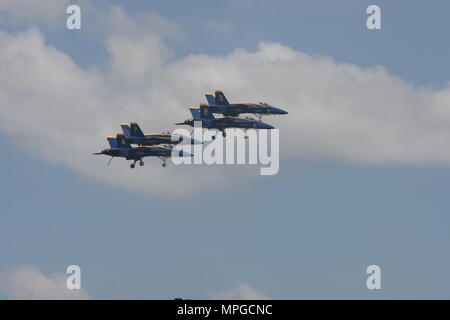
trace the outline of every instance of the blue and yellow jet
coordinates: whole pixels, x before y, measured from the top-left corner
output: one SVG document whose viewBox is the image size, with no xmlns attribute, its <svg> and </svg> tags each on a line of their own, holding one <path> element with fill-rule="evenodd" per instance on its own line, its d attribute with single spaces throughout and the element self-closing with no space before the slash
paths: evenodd
<svg viewBox="0 0 450 320">
<path fill-rule="evenodd" d="M 150 146 L 163 144 L 168 145 L 175 145 L 183 142 L 190 144 L 201 144 L 201 143 L 191 138 L 173 134 L 168 133 L 152 134 L 144 134 L 139 126 L 136 122 L 132 122 L 128 125 L 127 123 L 121 123 L 122 130 L 124 135 L 128 142 L 132 144 L 136 144 L 142 146 Z"/>
<path fill-rule="evenodd" d="M 208 107 L 211 111 L 213 113 L 223 114 L 225 116 L 238 116 L 239 114 L 246 113 L 255 114 L 261 120 L 262 116 L 267 115 L 283 115 L 289 113 L 281 109 L 274 107 L 266 103 L 261 102 L 255 103 L 229 103 L 224 94 L 221 90 L 215 90 L 215 96 L 209 92 L 205 92 L 204 94 L 208 102 Z"/>
<path fill-rule="evenodd" d="M 210 107 L 205 104 L 200 104 L 200 107 L 189 106 L 189 108 L 193 118 L 185 121 L 181 123 L 176 123 L 176 125 L 188 125 L 194 128 L 194 121 L 200 121 L 203 128 L 212 129 L 216 129 L 222 131 L 222 135 L 225 137 L 226 136 L 225 129 L 230 128 L 241 128 L 245 130 L 250 129 L 274 129 L 274 127 L 261 121 L 256 120 L 251 118 L 235 117 L 231 116 L 225 116 L 221 118 L 215 118 L 211 111 Z"/>
<path fill-rule="evenodd" d="M 117 134 L 116 137 L 108 136 L 107 139 L 110 145 L 110 149 L 105 149 L 98 153 L 94 153 L 94 155 L 106 155 L 111 156 L 111 160 L 107 163 L 109 164 L 114 157 L 121 157 L 127 160 L 131 160 L 135 161 L 129 166 L 134 169 L 136 162 L 139 161 L 140 166 L 144 166 L 143 158 L 146 157 L 153 156 L 157 157 L 163 161 L 162 167 L 168 166 L 166 160 L 174 155 L 172 154 L 173 148 L 170 146 L 164 146 L 160 145 L 132 147 L 130 143 L 127 139 L 124 134 Z M 181 149 L 176 156 L 192 156 L 190 153 L 184 152 Z"/>
</svg>

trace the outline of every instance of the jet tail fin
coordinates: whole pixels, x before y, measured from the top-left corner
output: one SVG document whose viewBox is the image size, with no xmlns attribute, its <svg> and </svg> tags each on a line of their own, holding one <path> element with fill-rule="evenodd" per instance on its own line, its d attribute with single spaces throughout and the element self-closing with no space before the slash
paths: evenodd
<svg viewBox="0 0 450 320">
<path fill-rule="evenodd" d="M 131 149 L 132 147 L 129 142 L 126 138 L 124 134 L 117 134 L 116 136 L 116 140 L 117 146 L 118 148 L 127 149 Z"/>
<path fill-rule="evenodd" d="M 192 106 L 190 106 L 188 107 L 191 113 L 194 120 L 199 120 L 201 118 L 200 109 L 196 107 Z"/>
<path fill-rule="evenodd" d="M 206 98 L 209 105 L 211 106 L 215 105 L 215 98 L 213 94 L 209 92 L 205 92 L 204 94 Z"/>
<path fill-rule="evenodd" d="M 126 123 L 122 123 L 120 124 L 122 129 L 123 133 L 127 138 L 130 137 L 131 133 L 129 125 Z"/>
<path fill-rule="evenodd" d="M 204 104 L 200 104 L 200 118 L 203 119 L 214 119 L 214 117 L 208 106 L 209 105 Z"/>
<path fill-rule="evenodd" d="M 107 139 L 109 143 L 111 148 L 114 149 L 118 147 L 118 146 L 116 138 L 112 136 L 108 136 Z"/>
<path fill-rule="evenodd" d="M 144 134 L 141 129 L 137 123 L 138 122 L 131 122 L 130 125 L 130 136 L 135 137 L 144 137 Z"/>
<path fill-rule="evenodd" d="M 220 90 L 216 90 L 215 93 L 215 104 L 220 105 L 229 105 L 229 103 L 226 98 L 222 91 Z"/>
</svg>

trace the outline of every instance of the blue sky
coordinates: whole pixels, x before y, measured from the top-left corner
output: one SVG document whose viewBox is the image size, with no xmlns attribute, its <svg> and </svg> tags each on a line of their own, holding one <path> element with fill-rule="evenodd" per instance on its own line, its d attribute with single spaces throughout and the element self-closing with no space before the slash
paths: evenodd
<svg viewBox="0 0 450 320">
<path fill-rule="evenodd" d="M 445 0 L 434 1 L 432 6 L 422 1 L 376 1 L 382 8 L 382 30 L 373 33 L 365 27 L 367 6 L 375 2 L 369 1 L 347 0 L 342 2 L 328 1 L 284 1 L 280 2 L 264 0 L 211 2 L 199 0 L 189 2 L 175 1 L 156 1 L 149 4 L 144 1 L 131 1 L 125 4 L 121 1 L 108 1 L 126 8 L 131 14 L 149 10 L 180 24 L 187 39 L 178 43 L 171 43 L 176 49 L 177 56 L 183 56 L 195 53 L 221 55 L 231 52 L 237 47 L 254 50 L 259 41 L 271 41 L 278 42 L 307 53 L 330 56 L 338 61 L 347 62 L 363 66 L 383 65 L 395 74 L 411 82 L 428 86 L 439 86 L 448 81 L 448 67 L 443 63 L 449 55 L 448 37 L 450 33 L 446 10 L 448 6 Z M 80 64 L 89 64 L 98 61 L 99 55 L 93 55 L 75 40 L 72 32 L 58 29 L 58 33 L 53 34 L 48 38 L 53 39 Z M 205 26 L 208 21 L 215 21 L 224 27 L 212 29 Z M 89 28 L 89 21 L 85 21 L 85 28 Z M 98 50 L 102 49 L 101 44 L 97 42 Z M 94 41 L 88 45 L 95 45 Z"/>
<path fill-rule="evenodd" d="M 140 192 L 109 179 L 101 179 L 64 158 L 65 149 L 59 149 L 58 140 L 46 140 L 35 134 L 18 135 L 12 128 L 0 132 L 2 208 L 0 231 L 0 271 L 6 274 L 18 266 L 34 266 L 45 275 L 64 272 L 67 265 L 76 264 L 82 268 L 82 287 L 94 298 L 172 299 L 176 297 L 200 299 L 232 290 L 240 283 L 244 283 L 263 295 L 277 299 L 320 298 L 449 298 L 449 215 L 450 204 L 446 192 L 450 186 L 450 161 L 422 161 L 419 153 L 406 153 L 399 161 L 353 160 L 352 156 L 322 152 L 305 157 L 291 156 L 291 149 L 302 151 L 303 145 L 291 140 L 282 145 L 279 175 L 265 177 L 257 176 L 250 179 L 235 179 L 222 185 L 220 178 L 204 189 L 195 189 L 188 195 Z M 444 1 L 436 1 L 431 5 L 421 1 L 377 1 L 382 11 L 382 31 L 369 31 L 365 27 L 367 1 L 225 1 L 171 1 L 151 2 L 138 0 L 99 2 L 92 11 L 108 10 L 114 2 L 133 19 L 141 12 L 152 12 L 174 23 L 182 33 L 181 39 L 163 38 L 172 52 L 167 63 L 180 61 L 190 55 L 227 56 L 238 47 L 254 53 L 261 41 L 274 42 L 309 55 L 332 57 L 336 63 L 345 63 L 361 68 L 383 66 L 393 78 L 422 90 L 437 90 L 446 87 L 449 72 L 448 65 L 450 26 L 447 15 L 450 5 Z M 109 69 L 103 34 L 92 31 L 91 21 L 83 17 L 81 31 L 64 30 L 64 13 L 56 27 L 34 22 L 11 23 L 3 21 L 0 27 L 9 34 L 16 34 L 33 26 L 42 32 L 45 43 L 69 55 L 80 68 Z M 382 291 L 367 290 L 365 269 L 372 264 L 380 265 L 382 272 Z M 284 118 L 275 120 L 281 135 L 295 137 L 296 133 L 282 127 Z M 301 126 L 301 119 L 296 119 L 295 105 L 287 105 L 291 123 Z M 54 150 L 58 155 L 56 160 L 32 147 L 31 142 L 46 150 Z M 91 136 L 95 147 L 102 148 L 104 135 Z M 153 166 L 155 171 L 163 170 L 156 161 L 147 161 L 144 171 Z M 107 168 L 129 175 L 126 165 Z M 206 181 L 210 172 L 199 169 L 194 173 Z M 145 179 L 166 179 L 147 172 Z M 177 174 L 171 176 L 173 189 L 177 187 Z M 12 297 L 6 289 L 0 292 L 2 298 Z M 133 109 L 133 118 L 143 114 Z M 440 160 L 439 148 L 432 150 Z M 192 96 L 201 99 L 201 90 Z M 19 131 L 28 132 L 18 122 Z M 169 166 L 166 170 L 181 171 Z"/>
</svg>

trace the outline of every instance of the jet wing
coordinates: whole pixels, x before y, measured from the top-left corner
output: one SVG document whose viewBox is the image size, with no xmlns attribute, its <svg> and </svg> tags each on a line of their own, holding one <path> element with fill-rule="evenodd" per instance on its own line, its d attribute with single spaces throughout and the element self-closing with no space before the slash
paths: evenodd
<svg viewBox="0 0 450 320">
<path fill-rule="evenodd" d="M 228 118 L 224 117 L 225 118 L 218 118 L 214 121 L 214 125 L 218 127 L 226 127 L 233 121 L 232 118 Z"/>
</svg>

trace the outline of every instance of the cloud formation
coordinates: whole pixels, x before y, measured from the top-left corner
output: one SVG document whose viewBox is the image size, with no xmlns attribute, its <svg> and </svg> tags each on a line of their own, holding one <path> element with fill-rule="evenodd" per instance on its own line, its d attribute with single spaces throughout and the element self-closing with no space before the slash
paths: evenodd
<svg viewBox="0 0 450 320">
<path fill-rule="evenodd" d="M 18 34 L 0 32 L 0 133 L 8 136 L 15 144 L 55 164 L 62 164 L 89 177 L 152 194 L 188 193 L 198 189 L 242 180 L 257 174 L 257 170 L 240 169 L 238 174 L 229 174 L 223 166 L 203 167 L 187 166 L 162 169 L 156 159 L 147 160 L 148 165 L 140 170 L 129 170 L 125 161 L 115 160 L 110 167 L 105 166 L 106 159 L 95 158 L 90 154 L 107 146 L 104 137 L 120 130 L 119 122 L 139 121 L 147 132 L 171 131 L 173 124 L 190 117 L 185 106 L 203 102 L 202 92 L 206 90 L 223 89 L 230 101 L 264 101 L 288 110 L 290 115 L 266 118 L 267 122 L 280 128 L 281 148 L 281 160 L 297 161 L 324 160 L 375 165 L 450 165 L 450 152 L 447 146 L 450 137 L 450 87 L 439 90 L 415 87 L 380 67 L 364 68 L 345 63 L 336 63 L 331 57 L 311 56 L 277 43 L 261 42 L 253 53 L 239 48 L 225 56 L 191 55 L 176 60 L 165 41 L 167 37 L 182 37 L 182 31 L 168 20 L 159 17 L 154 23 L 143 24 L 144 19 L 130 16 L 118 7 L 113 7 L 103 18 L 115 22 L 113 32 L 99 34 L 109 55 L 106 65 L 101 68 L 83 68 L 74 63 L 70 56 L 54 47 L 47 45 L 42 33 L 34 28 Z"/>
<path fill-rule="evenodd" d="M 44 26 L 49 26 L 53 27 L 59 24 L 63 26 L 65 22 L 66 9 L 69 4 L 69 0 L 41 0 L 37 1 L 21 0 L 2 0 L 0 3 L 0 23 L 16 24 L 20 23 L 33 24 L 38 24 Z"/>
<path fill-rule="evenodd" d="M 210 299 L 215 300 L 268 300 L 271 298 L 266 295 L 253 289 L 251 286 L 243 282 L 239 282 L 236 287 L 226 291 L 213 293 L 210 295 Z"/>
<path fill-rule="evenodd" d="M 18 300 L 61 300 L 90 299 L 89 295 L 84 289 L 76 290 L 70 290 L 66 288 L 66 282 L 67 276 L 63 273 L 59 273 L 49 276 L 47 276 L 34 266 L 21 266 L 12 269 L 6 272 L 0 273 L 0 293 L 8 299 Z"/>
</svg>

